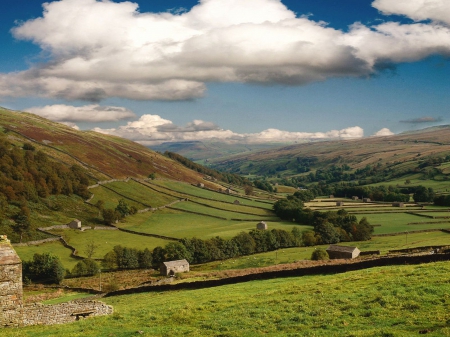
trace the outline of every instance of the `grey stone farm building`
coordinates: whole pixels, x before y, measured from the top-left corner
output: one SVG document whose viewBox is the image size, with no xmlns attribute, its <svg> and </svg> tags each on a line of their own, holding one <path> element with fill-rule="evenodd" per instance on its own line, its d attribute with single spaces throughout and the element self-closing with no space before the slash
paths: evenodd
<svg viewBox="0 0 450 337">
<path fill-rule="evenodd" d="M 356 247 L 343 246 L 335 245 L 330 245 L 326 250 L 328 254 L 330 259 L 353 259 L 359 256 L 360 252 L 360 250 Z"/>
<path fill-rule="evenodd" d="M 77 219 L 75 219 L 69 223 L 68 226 L 69 228 L 74 229 L 81 229 L 82 227 L 81 221 Z"/>
<path fill-rule="evenodd" d="M 344 207 L 344 202 L 342 201 L 338 201 L 337 203 L 336 201 L 336 206 L 342 207 L 343 205 Z"/>
<path fill-rule="evenodd" d="M 161 275 L 168 276 L 172 276 L 176 274 L 177 273 L 189 272 L 189 263 L 187 260 L 183 259 L 184 260 L 179 260 L 173 261 L 163 262 L 160 267 L 160 271 Z"/>
<path fill-rule="evenodd" d="M 260 230 L 267 230 L 268 228 L 267 222 L 266 224 L 264 221 L 262 221 L 257 224 L 257 229 Z"/>
</svg>

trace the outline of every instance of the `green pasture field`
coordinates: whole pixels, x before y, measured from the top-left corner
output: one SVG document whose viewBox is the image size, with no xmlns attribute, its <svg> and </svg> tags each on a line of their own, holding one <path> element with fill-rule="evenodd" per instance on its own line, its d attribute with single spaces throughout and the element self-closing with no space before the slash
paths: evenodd
<svg viewBox="0 0 450 337">
<path fill-rule="evenodd" d="M 115 246 L 120 245 L 126 247 L 141 249 L 147 248 L 151 250 L 158 246 L 165 246 L 169 241 L 161 239 L 123 232 L 118 230 L 89 230 L 83 231 L 67 229 L 68 230 L 57 230 L 53 231 L 55 234 L 62 235 L 70 245 L 76 248 L 79 256 L 87 257 L 85 252 L 87 244 L 92 241 L 98 246 L 95 251 L 93 258 L 101 258 Z"/>
<path fill-rule="evenodd" d="M 135 202 L 124 197 L 102 186 L 100 186 L 89 190 L 95 195 L 90 202 L 93 206 L 100 200 L 104 200 L 104 209 L 115 209 L 120 201 L 118 200 L 124 199 L 129 206 L 135 206 L 138 210 L 146 208 L 143 204 Z"/>
<path fill-rule="evenodd" d="M 277 264 L 285 264 L 303 260 L 310 260 L 313 251 L 320 248 L 327 249 L 329 245 L 321 245 L 312 247 L 301 247 L 280 249 L 276 251 L 262 253 L 221 261 L 216 261 L 204 264 L 192 266 L 191 271 L 212 271 L 234 269 L 254 268 L 271 266 Z M 406 239 L 406 235 L 375 237 L 368 241 L 354 242 L 345 242 L 339 243 L 339 245 L 350 246 L 354 246 L 363 251 L 370 251 L 379 250 L 382 255 L 387 254 L 389 250 L 394 250 L 430 246 L 439 246 L 450 245 L 450 234 L 438 231 L 440 232 L 414 233 L 409 233 Z"/>
<path fill-rule="evenodd" d="M 215 192 L 190 185 L 190 184 L 178 182 L 164 180 L 156 180 L 153 182 L 161 186 L 166 187 L 172 190 L 204 198 L 221 201 L 232 202 L 238 200 L 242 203 L 246 205 L 260 207 L 267 209 L 272 209 L 272 204 L 250 200 L 236 196 Z"/>
<path fill-rule="evenodd" d="M 73 195 L 71 196 L 59 195 L 57 196 L 49 196 L 45 201 L 46 205 L 42 203 L 28 203 L 31 212 L 30 217 L 30 221 L 35 228 L 66 224 L 75 219 L 79 219 L 83 222 L 97 222 L 98 210 L 91 206 L 86 204 L 82 198 Z"/>
<path fill-rule="evenodd" d="M 195 237 L 205 239 L 217 236 L 224 238 L 230 238 L 236 235 L 242 231 L 249 231 L 256 228 L 257 221 L 234 221 L 218 219 L 206 216 L 188 213 L 171 209 L 165 209 L 160 211 L 137 214 L 126 218 L 126 222 L 117 224 L 120 227 L 139 232 L 161 235 L 178 238 L 190 238 Z M 301 226 L 288 222 L 279 221 L 275 222 L 267 222 L 269 229 L 277 228 L 289 231 L 294 227 L 298 227 L 302 230 L 311 229 L 311 226 Z"/>
<path fill-rule="evenodd" d="M 408 225 L 408 223 L 425 222 L 429 222 L 434 220 L 406 213 L 376 214 L 371 214 L 355 214 L 359 220 L 363 217 L 367 218 L 370 224 L 374 225 L 381 224 L 381 226 L 374 227 L 374 234 L 383 234 L 410 231 L 429 229 L 445 229 L 450 228 L 450 219 L 448 223 L 422 224 Z"/>
<path fill-rule="evenodd" d="M 46 253 L 50 253 L 58 257 L 62 263 L 65 268 L 71 269 L 80 261 L 72 257 L 71 256 L 71 250 L 63 246 L 61 242 L 58 241 L 54 242 L 50 242 L 34 246 L 14 247 L 14 248 L 22 261 L 28 261 L 32 260 L 35 253 L 41 254 Z"/>
<path fill-rule="evenodd" d="M 216 201 L 198 198 L 194 197 L 190 197 L 189 199 L 195 201 L 215 207 L 223 210 L 239 212 L 244 212 L 254 214 L 255 216 L 259 215 L 266 216 L 274 216 L 274 212 L 267 209 L 263 209 L 247 206 L 244 204 L 237 205 Z M 239 217 L 237 212 L 234 218 Z"/>
<path fill-rule="evenodd" d="M 129 182 L 115 182 L 108 184 L 108 188 L 109 187 L 118 192 L 130 198 L 152 206 L 153 207 L 158 207 L 166 205 L 176 200 L 176 197 L 171 197 L 167 195 L 157 192 L 143 185 L 132 180 L 127 181 Z"/>
<path fill-rule="evenodd" d="M 297 277 L 248 282 L 232 285 L 195 290 L 142 293 L 101 299 L 114 307 L 114 315 L 90 318 L 65 325 L 27 327 L 18 329 L 12 328 L 2 331 L 3 337 L 22 336 L 26 337 L 58 335 L 71 337 L 108 336 L 234 336 L 297 336 L 370 337 L 387 336 L 398 337 L 419 335 L 419 331 L 427 331 L 427 337 L 450 336 L 449 318 L 450 286 L 448 279 L 450 264 L 445 262 L 422 265 L 381 267 L 339 274 Z"/>
<path fill-rule="evenodd" d="M 279 221 L 279 218 L 273 215 L 270 217 L 256 215 L 252 215 L 237 213 L 231 211 L 221 210 L 189 202 L 180 202 L 170 207 L 178 209 L 190 211 L 197 212 L 204 214 L 216 216 L 223 217 L 229 220 L 232 219 L 252 219 L 258 221 L 264 220 L 265 221 Z"/>
<path fill-rule="evenodd" d="M 409 176 L 405 176 L 399 179 L 382 182 L 369 185 L 367 186 L 377 186 L 381 185 L 390 186 L 388 185 L 403 187 L 412 186 L 416 186 L 420 185 L 433 188 L 435 192 L 441 192 L 450 191 L 450 181 L 440 180 L 433 180 L 429 179 L 425 180 L 421 179 L 422 174 L 414 174 Z M 405 182 L 408 178 L 410 180 L 410 184 L 405 184 Z"/>
</svg>

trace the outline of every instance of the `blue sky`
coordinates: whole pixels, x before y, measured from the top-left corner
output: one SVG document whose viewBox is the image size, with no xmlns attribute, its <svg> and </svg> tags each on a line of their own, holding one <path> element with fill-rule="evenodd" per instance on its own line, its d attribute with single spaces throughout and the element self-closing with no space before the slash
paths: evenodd
<svg viewBox="0 0 450 337">
<path fill-rule="evenodd" d="M 298 141 L 311 139 L 346 138 L 389 134 L 441 124 L 450 124 L 450 62 L 450 6 L 446 0 L 295 0 L 265 0 L 141 1 L 115 1 L 75 0 L 49 1 L 44 13 L 41 0 L 4 0 L 0 17 L 0 105 L 14 110 L 26 110 L 81 129 L 92 129 L 129 138 L 147 144 L 169 141 L 212 139 L 227 141 Z"/>
</svg>

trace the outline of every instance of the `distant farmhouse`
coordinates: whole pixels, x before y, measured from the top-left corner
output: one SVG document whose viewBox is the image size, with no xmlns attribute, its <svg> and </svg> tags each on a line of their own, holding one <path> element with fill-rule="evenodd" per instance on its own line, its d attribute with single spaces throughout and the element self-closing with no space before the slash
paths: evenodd
<svg viewBox="0 0 450 337">
<path fill-rule="evenodd" d="M 168 276 L 173 276 L 177 273 L 189 272 L 189 263 L 187 260 L 183 259 L 184 260 L 171 261 L 167 262 L 163 262 L 160 267 L 160 271 L 161 275 Z"/>
<path fill-rule="evenodd" d="M 340 206 L 338 207 L 344 206 L 344 202 L 342 201 L 338 201 L 337 203 L 336 201 L 336 206 Z"/>
<path fill-rule="evenodd" d="M 268 229 L 268 225 L 263 221 L 259 222 L 257 225 L 257 229 L 260 230 L 266 230 Z"/>
<path fill-rule="evenodd" d="M 330 245 L 326 250 L 328 254 L 330 259 L 353 259 L 359 256 L 360 252 L 360 250 L 356 247 L 343 246 L 335 245 Z"/>
<path fill-rule="evenodd" d="M 238 200 L 236 200 L 235 199 L 234 204 L 239 205 L 242 203 Z"/>
<path fill-rule="evenodd" d="M 80 229 L 82 228 L 81 221 L 77 219 L 75 219 L 69 223 L 68 226 L 69 228 L 74 229 Z"/>
<path fill-rule="evenodd" d="M 394 207 L 405 207 L 405 204 L 402 202 L 395 202 L 391 205 Z"/>
</svg>

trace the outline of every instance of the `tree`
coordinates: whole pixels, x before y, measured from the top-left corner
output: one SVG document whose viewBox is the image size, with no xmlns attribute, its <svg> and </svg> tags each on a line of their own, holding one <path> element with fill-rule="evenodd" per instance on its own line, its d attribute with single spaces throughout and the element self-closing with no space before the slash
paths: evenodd
<svg viewBox="0 0 450 337">
<path fill-rule="evenodd" d="M 120 199 L 119 202 L 119 203 L 115 209 L 115 211 L 117 211 L 120 215 L 122 219 L 130 214 L 130 208 L 129 206 L 124 199 Z"/>
<path fill-rule="evenodd" d="M 19 212 L 14 218 L 15 223 L 13 226 L 13 230 L 20 235 L 20 242 L 22 242 L 23 236 L 23 234 L 28 233 L 30 229 L 31 225 L 29 220 L 30 212 L 27 206 L 22 206 Z"/>
<path fill-rule="evenodd" d="M 95 244 L 95 241 L 93 240 L 89 240 L 85 247 L 85 251 L 84 251 L 88 258 L 89 259 L 91 259 L 95 253 L 99 245 Z"/>
<path fill-rule="evenodd" d="M 315 233 L 314 231 L 306 231 L 302 233 L 302 241 L 305 246 L 313 246 L 316 244 L 316 240 Z"/>
<path fill-rule="evenodd" d="M 104 221 L 106 224 L 110 225 L 117 222 L 119 220 L 120 216 L 120 214 L 114 210 L 112 209 L 103 209 L 102 214 Z"/>
<path fill-rule="evenodd" d="M 144 269 L 148 269 L 152 267 L 152 252 L 147 248 L 146 247 L 143 251 L 139 252 L 139 267 Z"/>
<path fill-rule="evenodd" d="M 156 178 L 156 174 L 154 173 L 152 173 L 148 175 L 148 178 L 152 180 L 154 180 Z"/>
<path fill-rule="evenodd" d="M 65 273 L 65 269 L 59 259 L 59 258 L 49 253 L 45 253 L 41 254 L 35 253 L 32 261 L 25 261 L 23 265 L 24 277 L 28 278 L 34 282 L 53 283 L 60 283 L 64 279 Z"/>
<path fill-rule="evenodd" d="M 322 243 L 327 244 L 331 244 L 338 243 L 339 241 L 339 237 L 340 237 L 339 233 L 334 226 L 330 223 L 326 221 L 324 221 L 317 226 L 316 225 L 315 230 L 320 236 Z"/>
<path fill-rule="evenodd" d="M 247 185 L 244 187 L 244 191 L 246 195 L 252 195 L 253 193 L 253 187 L 251 185 Z"/>
<path fill-rule="evenodd" d="M 323 249 L 315 249 L 312 254 L 311 256 L 311 260 L 328 260 L 329 258 L 329 256 L 327 252 Z"/>
<path fill-rule="evenodd" d="M 105 255 L 103 259 L 102 264 L 105 268 L 113 270 L 118 268 L 117 261 L 117 255 L 115 251 L 113 250 L 112 250 Z"/>
<path fill-rule="evenodd" d="M 99 274 L 100 268 L 97 262 L 89 258 L 78 262 L 74 267 L 71 272 L 71 275 L 76 276 L 91 276 Z"/>
<path fill-rule="evenodd" d="M 170 242 L 165 246 L 166 254 L 166 260 L 170 261 L 186 259 L 190 262 L 192 259 L 190 252 L 187 249 L 182 243 L 178 242 Z"/>
</svg>

